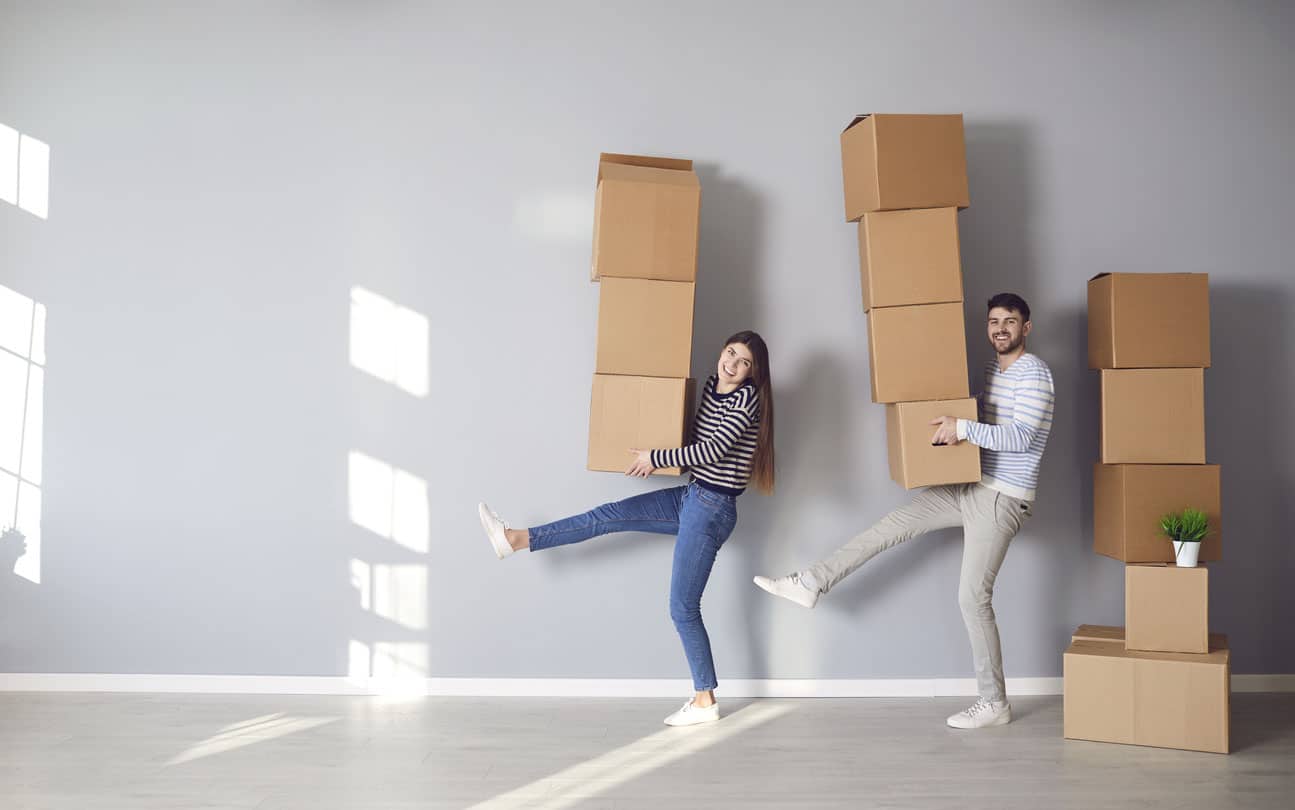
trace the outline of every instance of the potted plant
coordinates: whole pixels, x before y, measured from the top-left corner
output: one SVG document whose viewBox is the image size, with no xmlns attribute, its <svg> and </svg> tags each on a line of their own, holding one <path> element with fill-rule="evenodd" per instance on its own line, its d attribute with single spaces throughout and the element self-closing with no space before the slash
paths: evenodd
<svg viewBox="0 0 1295 810">
<path fill-rule="evenodd" d="M 1209 524 L 1207 515 L 1198 509 L 1187 508 L 1179 513 L 1170 513 L 1163 516 L 1160 524 L 1161 532 L 1171 540 L 1174 549 L 1176 564 L 1180 567 L 1197 567 L 1200 543 L 1209 534 Z"/>
</svg>

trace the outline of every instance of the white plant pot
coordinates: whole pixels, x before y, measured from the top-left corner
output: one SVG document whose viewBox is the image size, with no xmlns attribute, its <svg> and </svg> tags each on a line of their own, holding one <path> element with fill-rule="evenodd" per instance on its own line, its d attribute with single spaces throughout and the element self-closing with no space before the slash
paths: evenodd
<svg viewBox="0 0 1295 810">
<path fill-rule="evenodd" d="M 1200 542 L 1189 542 L 1173 541 L 1176 565 L 1181 568 L 1192 568 L 1197 567 Z"/>
</svg>

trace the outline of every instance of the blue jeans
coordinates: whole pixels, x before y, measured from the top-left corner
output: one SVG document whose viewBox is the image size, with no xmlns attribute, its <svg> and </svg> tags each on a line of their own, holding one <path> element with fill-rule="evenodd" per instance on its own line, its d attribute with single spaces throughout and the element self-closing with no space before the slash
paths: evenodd
<svg viewBox="0 0 1295 810">
<path fill-rule="evenodd" d="M 717 685 L 710 643 L 700 612 L 700 601 L 718 552 L 733 530 L 737 518 L 735 497 L 716 493 L 694 484 L 659 490 L 599 506 L 585 513 L 529 529 L 531 552 L 579 542 L 601 535 L 618 532 L 642 532 L 677 535 L 674 551 L 669 603 L 670 615 L 679 634 L 697 691 L 712 690 Z"/>
</svg>

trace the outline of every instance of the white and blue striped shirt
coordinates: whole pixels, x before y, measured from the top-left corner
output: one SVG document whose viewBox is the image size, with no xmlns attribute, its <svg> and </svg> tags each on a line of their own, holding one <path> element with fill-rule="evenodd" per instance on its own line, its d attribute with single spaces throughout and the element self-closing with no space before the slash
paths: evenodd
<svg viewBox="0 0 1295 810">
<path fill-rule="evenodd" d="M 980 421 L 958 419 L 957 436 L 981 447 L 982 483 L 995 490 L 1026 501 L 1034 501 L 1042 455 L 1053 424 L 1054 388 L 1053 379 L 1048 365 L 1032 353 L 1024 353 L 1005 370 L 999 371 L 997 359 L 988 362 L 985 368 L 985 388 L 980 397 Z"/>
</svg>

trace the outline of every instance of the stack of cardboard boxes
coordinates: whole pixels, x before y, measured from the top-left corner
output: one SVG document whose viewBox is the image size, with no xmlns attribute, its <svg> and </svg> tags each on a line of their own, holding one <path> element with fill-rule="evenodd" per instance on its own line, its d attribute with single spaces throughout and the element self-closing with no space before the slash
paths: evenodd
<svg viewBox="0 0 1295 810">
<path fill-rule="evenodd" d="M 701 186 L 689 160 L 603 153 L 600 157 L 595 199 L 592 280 L 600 283 L 596 362 L 591 401 L 588 470 L 623 472 L 633 460 L 627 450 L 678 447 L 684 443 L 688 418 L 691 414 L 693 389 L 690 368 Z M 677 467 L 655 471 L 662 474 L 679 474 Z"/>
<path fill-rule="evenodd" d="M 872 400 L 886 405 L 890 476 L 906 488 L 980 480 L 979 450 L 968 443 L 934 447 L 930 422 L 941 415 L 977 419 L 976 400 L 969 398 L 962 281 L 956 214 L 969 203 L 962 115 L 858 115 L 841 135 L 846 221 L 857 222 L 864 308 L 868 318 Z"/>
<path fill-rule="evenodd" d="M 1212 532 L 1199 549 L 1201 561 L 1221 559 L 1220 468 L 1205 463 L 1203 370 L 1210 365 L 1208 279 L 1206 274 L 1111 274 L 1096 275 L 1088 284 L 1088 363 L 1101 374 L 1101 461 L 1094 466 L 1094 551 L 1125 562 L 1125 628 L 1081 625 L 1064 656 L 1064 736 L 1071 738 L 1228 753 L 1230 657 L 1226 636 L 1208 633 L 1208 568 L 1177 568 L 1172 543 L 1160 534 L 1160 516 L 1192 507 L 1207 513 Z"/>
</svg>

